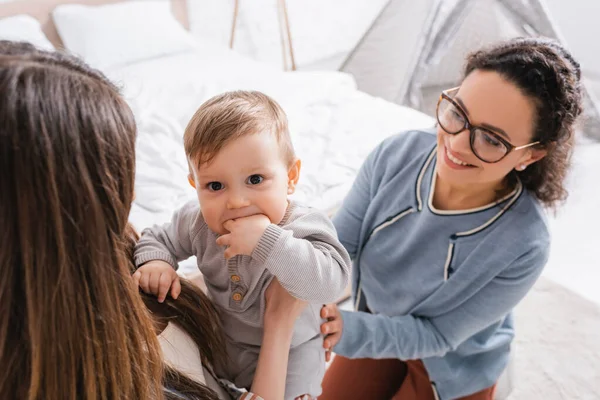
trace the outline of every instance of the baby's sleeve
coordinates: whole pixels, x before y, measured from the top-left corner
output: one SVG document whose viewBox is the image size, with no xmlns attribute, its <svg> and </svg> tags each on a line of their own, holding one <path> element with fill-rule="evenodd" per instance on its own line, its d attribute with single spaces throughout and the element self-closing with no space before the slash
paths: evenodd
<svg viewBox="0 0 600 400">
<path fill-rule="evenodd" d="M 337 238 L 337 233 L 330 219 L 323 213 L 310 208 L 307 212 L 282 227 L 272 224 L 266 229 L 252 255 L 256 259 L 262 263 L 279 281 L 286 290 L 295 297 L 313 303 L 330 303 L 339 299 L 343 294 L 349 282 L 351 267 L 351 261 L 347 251 Z"/>
<path fill-rule="evenodd" d="M 167 262 L 176 269 L 178 268 L 178 262 L 195 255 L 194 241 L 199 232 L 198 225 L 202 223 L 199 205 L 194 201 L 187 204 L 175 212 L 170 222 L 160 225 L 155 225 L 142 231 L 141 237 L 135 248 L 134 257 L 134 261 L 137 268 L 145 263 L 154 260 L 161 260 Z"/>
</svg>

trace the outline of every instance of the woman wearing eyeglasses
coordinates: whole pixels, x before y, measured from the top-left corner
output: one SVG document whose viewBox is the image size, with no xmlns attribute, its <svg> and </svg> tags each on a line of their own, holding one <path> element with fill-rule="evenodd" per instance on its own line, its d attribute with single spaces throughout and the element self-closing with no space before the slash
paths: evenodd
<svg viewBox="0 0 600 400">
<path fill-rule="evenodd" d="M 579 65 L 561 45 L 545 39 L 515 39 L 468 56 L 462 86 L 442 92 L 437 107 L 437 128 L 431 132 L 409 132 L 387 139 L 370 154 L 334 220 L 340 239 L 353 258 L 353 297 L 357 312 L 339 311 L 335 305 L 324 306 L 321 316 L 330 320 L 322 325 L 325 348 L 337 354 L 324 379 L 322 400 L 354 398 L 408 400 L 493 399 L 496 382 L 508 363 L 514 331 L 511 311 L 529 291 L 547 262 L 550 244 L 543 208 L 553 208 L 566 197 L 564 182 L 573 143 L 574 124 L 582 109 Z"/>
</svg>

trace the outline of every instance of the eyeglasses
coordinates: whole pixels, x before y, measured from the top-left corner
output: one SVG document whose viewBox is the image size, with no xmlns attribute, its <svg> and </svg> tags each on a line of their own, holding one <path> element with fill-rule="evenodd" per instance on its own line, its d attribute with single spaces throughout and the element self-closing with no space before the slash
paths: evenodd
<svg viewBox="0 0 600 400">
<path fill-rule="evenodd" d="M 498 134 L 489 129 L 471 124 L 463 109 L 453 98 L 460 87 L 456 87 L 442 92 L 437 105 L 436 114 L 437 120 L 441 128 L 447 133 L 451 135 L 455 135 L 467 129 L 470 133 L 470 147 L 475 156 L 485 163 L 497 163 L 506 157 L 509 153 L 530 147 L 540 143 L 539 141 L 516 147 Z"/>
</svg>

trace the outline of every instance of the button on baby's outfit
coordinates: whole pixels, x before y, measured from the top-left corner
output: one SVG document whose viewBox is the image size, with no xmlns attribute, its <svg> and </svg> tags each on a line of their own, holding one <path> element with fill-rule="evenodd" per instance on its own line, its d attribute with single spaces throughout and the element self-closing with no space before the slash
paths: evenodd
<svg viewBox="0 0 600 400">
<path fill-rule="evenodd" d="M 236 283 L 240 282 L 241 279 L 240 276 L 236 275 L 231 275 L 231 277 L 230 278 L 232 282 Z"/>
<path fill-rule="evenodd" d="M 242 294 L 235 292 L 237 293 L 233 293 L 232 297 L 234 301 L 241 301 L 243 297 Z"/>
</svg>

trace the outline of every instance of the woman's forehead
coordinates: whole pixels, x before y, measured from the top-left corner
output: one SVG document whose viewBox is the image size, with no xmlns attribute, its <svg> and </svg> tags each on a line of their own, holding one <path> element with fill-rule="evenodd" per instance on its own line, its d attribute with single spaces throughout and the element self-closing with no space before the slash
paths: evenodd
<svg viewBox="0 0 600 400">
<path fill-rule="evenodd" d="M 476 70 L 466 77 L 455 96 L 460 102 L 472 123 L 476 125 L 481 124 L 497 127 L 507 133 L 511 141 L 518 143 L 528 140 L 531 136 L 535 118 L 535 106 L 533 100 L 528 97 L 515 85 L 496 72 Z"/>
</svg>

